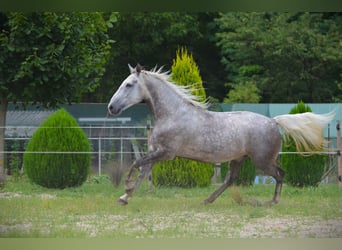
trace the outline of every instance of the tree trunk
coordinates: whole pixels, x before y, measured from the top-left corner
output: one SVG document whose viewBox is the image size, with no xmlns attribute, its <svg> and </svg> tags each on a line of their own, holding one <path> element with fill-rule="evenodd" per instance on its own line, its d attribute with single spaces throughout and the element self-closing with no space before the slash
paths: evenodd
<svg viewBox="0 0 342 250">
<path fill-rule="evenodd" d="M 8 103 L 6 98 L 2 96 L 1 95 L 0 106 L 0 188 L 4 187 L 5 183 L 5 152 L 4 154 L 5 148 L 5 136 L 6 116 Z"/>
</svg>

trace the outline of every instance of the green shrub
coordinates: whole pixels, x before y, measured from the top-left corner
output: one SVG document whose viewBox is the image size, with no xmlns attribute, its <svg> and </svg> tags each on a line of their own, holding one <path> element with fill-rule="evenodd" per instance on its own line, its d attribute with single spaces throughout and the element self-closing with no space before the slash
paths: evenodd
<svg viewBox="0 0 342 250">
<path fill-rule="evenodd" d="M 321 155 L 317 154 L 308 156 L 309 155 L 289 154 L 283 154 L 281 157 L 281 164 L 282 168 L 286 171 L 285 178 L 285 182 L 293 186 L 301 187 L 308 186 L 318 186 L 320 182 L 324 172 L 326 161 L 326 155 Z M 295 107 L 291 109 L 290 114 L 294 114 L 308 112 L 312 112 L 311 108 L 307 105 L 300 101 Z M 296 152 L 296 148 L 294 143 L 291 139 L 283 143 L 282 148 L 282 152 Z"/>
<path fill-rule="evenodd" d="M 72 151 L 85 152 L 90 152 L 90 145 L 87 136 L 79 126 L 74 118 L 64 109 L 60 109 L 48 117 L 40 126 L 34 134 L 28 144 L 24 156 L 24 171 L 33 182 L 42 186 L 50 188 L 61 188 L 79 186 L 85 181 L 89 172 L 90 164 L 90 154 L 85 153 L 81 154 L 76 154 L 37 153 L 29 153 L 34 151 L 43 152 L 68 152 Z"/>
<path fill-rule="evenodd" d="M 239 185 L 246 186 L 250 186 L 254 184 L 254 182 L 256 175 L 256 169 L 252 162 L 250 158 L 248 157 L 244 162 L 240 170 L 239 176 L 237 178 L 234 182 L 234 184 Z M 225 178 L 228 170 L 229 168 L 229 163 L 227 162 L 221 164 L 221 177 L 223 182 Z"/>
<path fill-rule="evenodd" d="M 211 185 L 211 179 L 214 173 L 214 169 L 212 164 L 204 163 L 182 158 L 176 158 L 176 159 L 155 164 L 152 175 L 154 185 L 163 186 L 196 187 L 194 186 L 203 187 Z M 199 97 L 199 101 L 205 101 L 206 98 L 205 91 L 202 85 L 202 80 L 200 76 L 199 70 L 191 54 L 189 54 L 185 48 L 177 49 L 176 55 L 176 59 L 173 61 L 171 79 L 177 84 L 183 86 L 189 86 L 192 91 L 192 94 Z"/>
<path fill-rule="evenodd" d="M 198 67 L 193 58 L 191 54 L 184 48 L 179 48 L 176 53 L 176 59 L 173 60 L 171 79 L 173 81 L 179 85 L 184 86 L 189 86 L 192 91 L 193 95 L 198 97 L 200 101 L 206 101 L 206 94 L 202 84 L 202 79 Z"/>
<path fill-rule="evenodd" d="M 153 184 L 157 186 L 174 186 L 186 188 L 193 187 L 205 187 L 211 185 L 211 179 L 214 173 L 214 168 L 212 164 L 200 162 L 178 157 L 173 160 L 160 162 L 156 163 L 152 171 Z"/>
</svg>

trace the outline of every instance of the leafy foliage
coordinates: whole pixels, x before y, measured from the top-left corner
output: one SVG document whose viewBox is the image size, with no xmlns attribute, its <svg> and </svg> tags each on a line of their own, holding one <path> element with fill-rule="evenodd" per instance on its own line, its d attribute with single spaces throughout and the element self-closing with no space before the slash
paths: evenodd
<svg viewBox="0 0 342 250">
<path fill-rule="evenodd" d="M 76 153 L 73 154 L 69 153 L 62 154 L 46 153 L 43 152 L 68 152 L 74 151 L 79 152 L 90 152 L 90 145 L 86 135 L 78 125 L 75 119 L 63 109 L 60 109 L 45 120 L 33 135 L 26 149 L 24 156 L 24 170 L 30 179 L 34 182 L 42 186 L 50 188 L 61 188 L 79 186 L 86 180 L 90 166 L 90 154 L 84 153 L 80 154 Z M 42 152 L 44 153 L 31 153 L 29 152 Z"/>
<path fill-rule="evenodd" d="M 310 186 L 318 186 L 324 173 L 326 161 L 326 155 L 321 155 L 317 154 L 308 156 L 307 155 L 289 154 L 285 154 L 281 156 L 281 164 L 282 168 L 286 171 L 285 178 L 285 182 L 289 183 L 290 185 L 299 187 Z M 307 112 L 311 112 L 311 108 L 307 105 L 306 106 L 301 100 L 295 107 L 291 109 L 290 114 L 294 114 Z M 294 142 L 290 139 L 287 143 L 283 143 L 282 148 L 282 152 L 295 152 L 296 148 Z"/>
<path fill-rule="evenodd" d="M 216 41 L 221 50 L 221 61 L 225 68 L 229 82 L 238 84 L 248 81 L 256 82 L 261 92 L 262 102 L 295 102 L 301 99 L 307 102 L 329 102 L 333 100 L 333 94 L 339 92 L 336 83 L 342 68 L 342 53 L 340 40 L 341 32 L 340 26 L 341 16 L 318 13 L 244 13 L 236 12 L 223 14 L 216 21 L 217 28 Z M 246 67 L 249 72 L 245 74 Z"/>
<path fill-rule="evenodd" d="M 232 88 L 228 93 L 226 97 L 223 101 L 225 103 L 258 103 L 260 99 L 259 93 L 259 89 L 257 87 L 256 83 L 252 82 L 244 82 L 246 83 L 234 84 L 236 85 L 232 84 L 229 85 L 233 87 Z"/>
<path fill-rule="evenodd" d="M 224 71 L 216 69 L 221 69 L 219 50 L 209 38 L 213 35 L 210 31 L 209 23 L 219 14 L 213 12 L 197 13 L 175 12 L 140 12 L 118 13 L 117 20 L 109 31 L 109 37 L 116 42 L 112 47 L 106 68 L 107 68 L 101 84 L 92 94 L 85 96 L 83 100 L 95 102 L 107 102 L 113 93 L 127 76 L 127 63 L 134 65 L 139 62 L 144 68 L 148 70 L 156 66 L 164 66 L 168 71 L 171 67 L 175 51 L 180 47 L 186 47 L 196 60 L 201 71 L 201 75 L 205 83 L 206 92 L 213 96 L 217 96 L 222 97 L 222 91 L 225 85 L 221 85 L 225 78 Z"/>
<path fill-rule="evenodd" d="M 107 22 L 101 13 L 95 12 L 88 13 L 82 12 L 61 13 L 45 12 L 34 12 L 28 13 L 14 12 L 0 13 L 0 120 L 0 151 L 4 150 L 4 131 L 8 102 L 21 102 L 24 106 L 30 103 L 38 103 L 46 107 L 54 107 L 61 103 L 79 102 L 83 93 L 93 91 L 99 84 L 105 70 L 105 65 L 109 52 L 111 41 L 106 33 L 115 21 L 116 14 L 110 14 Z M 0 153 L 0 186 L 4 179 L 4 155 Z"/>
<path fill-rule="evenodd" d="M 88 13 L 79 12 L 67 13 L 37 12 L 27 13 L 13 12 L 15 13 L 0 13 L 2 29 L 0 36 L 0 62 L 2 66 L 0 70 L 0 82 L 1 98 L 15 102 L 33 102 L 42 103 L 46 106 L 54 106 L 60 103 L 70 102 L 79 100 L 82 93 L 92 91 L 99 85 L 101 77 L 104 73 L 106 60 L 110 47 L 110 41 L 107 34 L 108 25 L 111 22 L 106 22 L 101 14 L 96 12 Z"/>
<path fill-rule="evenodd" d="M 171 79 L 179 85 L 188 86 L 191 90 L 193 95 L 199 97 L 199 101 L 205 102 L 206 98 L 206 94 L 202 84 L 202 81 L 198 67 L 193 58 L 191 54 L 184 48 L 179 48 L 176 53 L 176 57 L 173 61 Z"/>
<path fill-rule="evenodd" d="M 95 93 L 83 97 L 85 101 L 106 102 L 117 87 L 127 75 L 127 63 L 134 65 L 138 62 L 147 69 L 162 65 L 169 70 L 176 49 L 181 46 L 186 47 L 194 57 L 201 71 L 201 75 L 207 96 L 213 97 L 222 101 L 233 87 L 248 82 L 254 82 L 259 90 L 260 102 L 268 103 L 272 102 L 283 103 L 296 102 L 301 99 L 307 102 L 337 102 L 341 91 L 336 85 L 340 80 L 342 53 L 340 41 L 342 13 L 302 13 L 235 12 L 225 13 L 209 12 L 197 13 L 175 12 L 134 12 L 117 14 L 117 20 L 109 31 L 109 37 L 116 42 L 112 47 L 103 81 Z M 224 85 L 230 82 L 234 85 Z"/>
<path fill-rule="evenodd" d="M 237 178 L 234 182 L 237 185 L 247 186 L 251 186 L 255 183 L 254 182 L 256 175 L 256 169 L 252 162 L 250 158 L 248 157 L 244 162 L 240 170 L 239 174 Z M 224 180 L 229 170 L 229 162 L 227 162 L 221 164 L 221 177 L 222 181 Z"/>
<path fill-rule="evenodd" d="M 177 157 L 174 160 L 161 162 L 156 164 L 153 169 L 152 175 L 153 177 L 153 184 L 157 186 L 174 186 L 186 188 L 193 187 L 205 187 L 211 185 L 211 179 L 214 173 L 213 165 L 209 164 L 195 161 Z"/>
</svg>

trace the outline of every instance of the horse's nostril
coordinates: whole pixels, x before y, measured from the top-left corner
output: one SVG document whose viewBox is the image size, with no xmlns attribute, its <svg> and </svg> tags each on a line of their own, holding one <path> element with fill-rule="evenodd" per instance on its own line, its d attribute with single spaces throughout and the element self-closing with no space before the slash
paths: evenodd
<svg viewBox="0 0 342 250">
<path fill-rule="evenodd" d="M 113 108 L 113 106 L 111 104 L 109 107 L 109 110 L 112 110 Z"/>
</svg>

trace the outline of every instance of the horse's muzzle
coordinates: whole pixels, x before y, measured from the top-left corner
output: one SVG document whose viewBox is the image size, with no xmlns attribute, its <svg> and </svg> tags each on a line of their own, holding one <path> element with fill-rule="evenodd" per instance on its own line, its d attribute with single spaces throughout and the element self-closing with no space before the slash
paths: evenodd
<svg viewBox="0 0 342 250">
<path fill-rule="evenodd" d="M 122 109 L 119 105 L 114 105 L 110 104 L 109 106 L 108 104 L 108 110 L 111 115 L 119 115 L 121 113 Z"/>
</svg>

